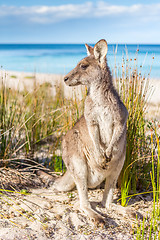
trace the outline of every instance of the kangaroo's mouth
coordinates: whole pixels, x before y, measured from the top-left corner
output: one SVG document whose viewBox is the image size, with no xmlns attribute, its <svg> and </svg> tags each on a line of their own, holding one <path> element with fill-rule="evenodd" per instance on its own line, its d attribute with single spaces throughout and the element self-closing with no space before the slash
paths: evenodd
<svg viewBox="0 0 160 240">
<path fill-rule="evenodd" d="M 77 82 L 78 83 L 72 84 L 68 84 L 68 86 L 77 86 L 81 84 Z"/>
<path fill-rule="evenodd" d="M 65 80 L 65 84 L 69 86 L 76 86 L 82 84 L 77 80 L 68 81 L 70 80 L 66 81 Z"/>
</svg>

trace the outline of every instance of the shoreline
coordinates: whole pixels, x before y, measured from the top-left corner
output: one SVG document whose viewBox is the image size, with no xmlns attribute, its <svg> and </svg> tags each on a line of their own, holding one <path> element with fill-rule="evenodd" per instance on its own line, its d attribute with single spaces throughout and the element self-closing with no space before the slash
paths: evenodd
<svg viewBox="0 0 160 240">
<path fill-rule="evenodd" d="M 35 81 L 40 85 L 46 83 L 46 82 L 50 84 L 51 86 L 51 90 L 54 97 L 56 94 L 56 89 L 61 86 L 64 90 L 64 97 L 67 98 L 74 98 L 75 96 L 80 99 L 84 98 L 82 93 L 85 86 L 67 87 L 63 80 L 64 75 L 60 74 L 36 73 L 23 72 L 13 71 L 7 71 L 3 70 L 1 71 L 0 72 L 0 78 L 6 79 L 5 80 L 5 84 L 6 86 L 15 90 L 22 91 L 26 89 L 29 91 L 33 91 L 35 86 Z M 149 93 L 150 91 L 149 97 L 147 101 L 148 105 L 147 112 L 146 111 L 147 118 L 155 117 L 160 120 L 160 79 L 149 79 Z"/>
<path fill-rule="evenodd" d="M 3 76 L 3 79 L 5 79 L 5 85 L 10 88 L 21 92 L 26 89 L 27 89 L 27 91 L 31 92 L 35 89 L 35 84 L 37 84 L 41 85 L 45 83 L 49 83 L 51 86 L 51 90 L 53 97 L 56 95 L 56 89 L 61 86 L 63 88 L 64 92 L 64 97 L 67 98 L 74 98 L 75 94 L 80 100 L 83 96 L 82 92 L 83 86 L 73 87 L 72 88 L 66 85 L 63 80 L 64 76 L 65 75 L 60 74 L 40 73 L 19 72 L 17 71 L 6 71 L 2 70 L 0 73 L 0 80 Z M 1 86 L 1 81 L 0 84 Z"/>
</svg>

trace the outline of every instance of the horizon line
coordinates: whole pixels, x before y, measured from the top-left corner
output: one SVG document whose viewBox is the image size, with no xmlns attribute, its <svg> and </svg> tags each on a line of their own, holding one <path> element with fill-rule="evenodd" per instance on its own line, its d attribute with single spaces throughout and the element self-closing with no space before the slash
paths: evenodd
<svg viewBox="0 0 160 240">
<path fill-rule="evenodd" d="M 78 45 L 82 45 L 86 43 L 89 44 L 93 45 L 97 42 L 94 43 L 88 42 L 74 43 L 76 42 L 72 43 L 73 42 L 67 43 L 60 43 L 56 42 L 52 43 L 33 43 L 35 42 L 31 43 L 26 43 L 28 42 L 24 43 L 26 42 L 22 43 L 23 42 L 19 43 L 18 42 L 16 43 L 5 43 L 1 42 L 3 43 L 0 42 L 0 45 L 24 45 L 22 44 L 31 45 L 55 45 L 53 44 L 62 45 L 69 45 L 73 44 Z M 139 42 L 133 43 L 123 43 L 111 42 L 107 42 L 109 46 L 110 45 L 114 45 L 112 44 L 119 45 L 160 45 L 160 43 L 137 43 Z"/>
</svg>

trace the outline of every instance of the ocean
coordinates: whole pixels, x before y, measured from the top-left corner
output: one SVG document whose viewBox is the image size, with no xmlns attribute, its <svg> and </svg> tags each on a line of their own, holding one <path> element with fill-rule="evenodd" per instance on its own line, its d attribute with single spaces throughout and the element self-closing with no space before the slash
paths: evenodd
<svg viewBox="0 0 160 240">
<path fill-rule="evenodd" d="M 0 66 L 5 70 L 9 70 L 27 72 L 50 73 L 61 74 L 65 74 L 75 67 L 80 60 L 86 56 L 86 49 L 84 44 L 0 44 Z M 108 44 L 108 50 L 107 57 L 108 63 L 111 69 L 114 69 L 115 65 L 115 60 L 116 58 L 117 69 L 121 69 L 122 59 L 132 59 L 131 64 L 132 65 L 136 64 L 135 63 L 134 59 L 137 58 L 136 65 L 138 62 L 138 67 L 143 75 L 147 76 L 151 69 L 151 77 L 153 78 L 160 79 L 160 45 L 147 45 L 137 44 L 133 45 L 129 44 L 126 45 L 122 44 Z M 139 48 L 138 54 L 137 56 L 136 52 Z"/>
</svg>

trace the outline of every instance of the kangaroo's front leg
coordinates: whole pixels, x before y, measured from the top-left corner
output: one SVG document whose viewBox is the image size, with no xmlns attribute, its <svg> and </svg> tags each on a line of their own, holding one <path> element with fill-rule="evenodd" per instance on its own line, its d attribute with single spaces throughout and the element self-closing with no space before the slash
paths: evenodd
<svg viewBox="0 0 160 240">
<path fill-rule="evenodd" d="M 107 149 L 106 150 L 106 155 L 109 159 L 111 157 L 112 151 L 115 144 L 119 141 L 122 136 L 122 135 L 126 134 L 126 125 L 128 114 L 127 110 L 124 107 L 124 112 L 122 114 L 118 113 L 114 115 L 117 115 L 118 117 L 114 119 L 114 123 L 113 134 L 111 140 Z"/>
<path fill-rule="evenodd" d="M 92 140 L 93 144 L 95 148 L 96 160 L 97 162 L 100 166 L 103 165 L 106 160 L 105 155 L 104 149 L 103 148 L 101 144 L 100 134 L 99 127 L 97 124 L 93 124 L 89 123 L 87 124 L 88 128 L 89 134 Z"/>
<path fill-rule="evenodd" d="M 97 118 L 94 116 L 94 112 L 92 110 L 94 104 L 92 99 L 91 98 L 87 96 L 85 102 L 84 116 L 86 120 L 88 130 L 89 134 L 90 137 L 93 143 L 95 150 L 96 160 L 99 165 L 103 164 L 105 161 L 105 150 L 107 150 L 102 148 L 104 148 L 101 144 L 100 130 L 98 125 L 95 119 Z"/>
<path fill-rule="evenodd" d="M 79 157 L 74 156 L 74 160 L 71 162 L 73 163 L 72 168 L 72 177 L 73 177 L 79 194 L 80 202 L 80 207 L 90 218 L 95 220 L 97 222 L 104 222 L 103 217 L 94 211 L 91 207 L 90 203 L 88 199 L 88 191 L 87 178 L 88 172 L 87 165 L 84 161 L 84 160 L 79 158 Z"/>
</svg>

